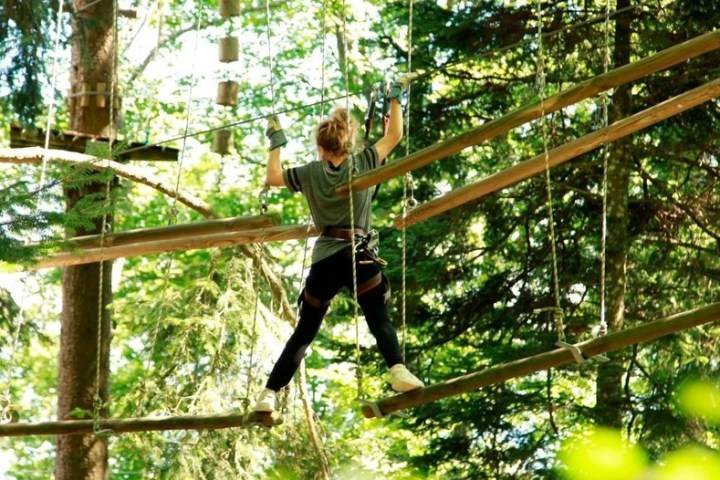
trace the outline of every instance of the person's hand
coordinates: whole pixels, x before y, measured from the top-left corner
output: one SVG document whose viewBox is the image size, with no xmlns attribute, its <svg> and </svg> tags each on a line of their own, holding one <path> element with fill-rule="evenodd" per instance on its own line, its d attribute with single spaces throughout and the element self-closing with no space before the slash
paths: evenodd
<svg viewBox="0 0 720 480">
<path fill-rule="evenodd" d="M 407 89 L 411 81 L 417 78 L 418 74 L 413 72 L 414 73 L 410 73 L 402 75 L 395 80 L 389 89 L 387 95 L 388 100 L 395 99 L 401 100 L 400 99 Z"/>
<path fill-rule="evenodd" d="M 265 133 L 267 137 L 270 141 L 270 151 L 283 146 L 287 144 L 288 142 L 287 138 L 280 124 L 279 119 L 277 115 L 273 115 L 268 118 L 267 127 Z"/>
</svg>

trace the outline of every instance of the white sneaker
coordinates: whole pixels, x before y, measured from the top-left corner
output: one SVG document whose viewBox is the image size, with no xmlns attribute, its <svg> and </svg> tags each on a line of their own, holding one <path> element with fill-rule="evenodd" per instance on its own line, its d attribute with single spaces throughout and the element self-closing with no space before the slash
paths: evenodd
<svg viewBox="0 0 720 480">
<path fill-rule="evenodd" d="M 407 392 L 424 386 L 424 383 L 415 376 L 402 364 L 396 364 L 390 368 L 392 389 L 398 392 Z"/>
<path fill-rule="evenodd" d="M 276 400 L 277 398 L 277 394 L 275 391 L 265 388 L 260 394 L 257 399 L 254 409 L 255 412 L 271 412 L 275 411 Z"/>
</svg>

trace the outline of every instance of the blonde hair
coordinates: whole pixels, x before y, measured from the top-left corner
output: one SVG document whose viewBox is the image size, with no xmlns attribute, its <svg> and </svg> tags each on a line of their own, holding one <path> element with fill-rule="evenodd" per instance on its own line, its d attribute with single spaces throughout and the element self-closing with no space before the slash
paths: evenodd
<svg viewBox="0 0 720 480">
<path fill-rule="evenodd" d="M 332 113 L 330 117 L 321 121 L 316 130 L 315 136 L 317 145 L 321 147 L 328 153 L 333 156 L 344 156 L 354 151 L 358 127 L 357 123 L 348 113 L 347 109 L 343 108 L 336 108 Z"/>
</svg>

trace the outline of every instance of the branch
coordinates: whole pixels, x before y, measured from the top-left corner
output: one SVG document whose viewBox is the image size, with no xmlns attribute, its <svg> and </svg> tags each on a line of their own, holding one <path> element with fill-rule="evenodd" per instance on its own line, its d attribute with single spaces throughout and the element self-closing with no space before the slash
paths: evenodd
<svg viewBox="0 0 720 480">
<path fill-rule="evenodd" d="M 23 164 L 42 164 L 44 156 L 47 155 L 47 161 L 58 162 L 87 167 L 100 171 L 110 168 L 119 176 L 148 186 L 176 199 L 180 202 L 208 218 L 217 218 L 210 206 L 200 199 L 189 193 L 178 191 L 171 185 L 137 167 L 126 165 L 110 160 L 101 159 L 90 155 L 62 150 L 45 150 L 40 147 L 30 147 L 17 149 L 0 149 L 0 163 Z"/>
</svg>

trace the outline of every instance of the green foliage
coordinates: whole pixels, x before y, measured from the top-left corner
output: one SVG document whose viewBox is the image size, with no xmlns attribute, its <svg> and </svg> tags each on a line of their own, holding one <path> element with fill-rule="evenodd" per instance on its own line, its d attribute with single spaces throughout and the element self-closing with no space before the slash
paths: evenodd
<svg viewBox="0 0 720 480">
<path fill-rule="evenodd" d="M 16 118 L 25 123 L 32 123 L 42 111 L 43 96 L 42 89 L 46 83 L 44 79 L 48 70 L 46 59 L 49 37 L 50 8 L 55 8 L 56 1 L 49 4 L 16 0 L 4 0 L 0 5 L 0 58 L 13 58 L 13 62 L 3 62 L 0 66 L 0 89 L 7 91 L 3 96 L 7 98 Z"/>
<path fill-rule="evenodd" d="M 155 142 L 183 135 L 187 112 L 194 132 L 233 122 L 234 154 L 222 158 L 208 152 L 211 135 L 192 136 L 185 146 L 182 165 L 141 163 L 142 167 L 206 200 L 220 216 L 259 214 L 264 171 L 263 121 L 246 121 L 282 109 L 290 143 L 283 154 L 285 167 L 313 160 L 312 127 L 332 106 L 307 104 L 346 93 L 336 30 L 348 26 L 349 91 L 367 94 L 370 84 L 407 69 L 408 2 L 371 2 L 366 10 L 340 2 L 283 3 L 272 6 L 274 100 L 268 87 L 267 22 L 264 5 L 248 6 L 246 14 L 223 24 L 216 16 L 217 3 L 168 2 L 163 18 L 163 42 L 153 63 L 143 64 L 148 44 L 128 48 L 120 66 L 119 81 L 133 85 L 123 94 L 126 139 Z M 374 212 L 393 290 L 392 313 L 399 325 L 405 303 L 407 364 L 430 384 L 552 349 L 558 334 L 551 317 L 534 311 L 554 304 L 545 181 L 539 176 L 409 228 L 403 253 L 403 236 L 390 223 L 402 210 L 402 183 L 395 179 L 382 186 Z M 339 478 L 557 478 L 557 454 L 564 439 L 596 422 L 596 370 L 592 363 L 533 375 L 413 409 L 409 419 L 362 420 L 355 398 L 353 304 L 345 295 L 337 299 L 307 358 L 310 392 L 332 472 Z M 241 411 L 253 400 L 291 327 L 271 313 L 279 307 L 240 248 L 146 256 L 115 262 L 121 280 L 114 296 L 113 378 L 109 407 L 113 416 L 160 415 Z M 719 300 L 718 110 L 709 103 L 635 135 L 628 144 L 631 152 L 624 322 L 629 326 Z M 411 66 L 429 74 L 412 86 L 409 105 L 411 131 L 405 140 L 411 153 L 537 101 L 535 5 L 512 2 L 448 2 L 415 2 Z M 657 475 L 691 476 L 677 473 L 693 464 L 715 465 L 714 452 L 682 447 L 693 441 L 716 446 L 719 433 L 712 404 L 718 392 L 707 382 L 676 390 L 686 379 L 717 378 L 718 328 L 710 325 L 620 354 L 623 436 L 603 430 L 572 443 L 581 454 L 566 465 L 610 467 L 618 460 L 626 459 L 619 477 L 659 464 Z M 119 478 L 316 478 L 320 471 L 294 386 L 286 401 L 284 426 L 268 431 L 237 429 L 213 432 L 173 432 L 126 435 L 111 440 L 111 471 Z M 589 338 L 599 322 L 603 152 L 598 149 L 551 171 L 560 291 L 567 336 L 571 342 Z M 19 168 L 3 171 L 0 192 L 0 255 L 5 262 L 25 262 L 38 252 L 18 248 L 31 234 L 57 238 L 62 232 L 92 230 L 109 206 L 103 194 L 91 194 L 65 215 L 60 184 L 83 188 L 108 181 L 107 172 L 95 173 L 82 169 L 51 169 L 41 202 L 36 172 Z M 413 172 L 415 197 L 422 202 L 531 157 L 544 150 L 537 122 Z M 621 14 L 632 17 L 632 57 L 638 59 L 717 27 L 718 6 L 709 1 L 662 2 Z M 231 32 L 241 37 L 243 53 L 236 71 L 208 68 L 201 79 L 210 84 L 234 74 L 242 86 L 237 106 L 218 111 L 202 92 L 188 101 L 189 87 L 200 83 L 185 70 L 169 78 L 170 66 L 193 62 L 188 52 L 199 15 L 204 40 Z M 603 21 L 549 35 L 544 41 L 549 93 L 602 73 Z M 117 231 L 202 220 L 199 215 L 152 191 L 122 182 L 110 198 Z M 631 110 L 639 111 L 717 76 L 717 53 L 709 53 L 634 83 Z M 40 399 L 30 409 L 39 418 L 53 411 L 56 351 L 41 340 L 39 349 L 26 349 L 39 330 L 23 331 L 21 369 L 13 378 L 13 394 L 32 390 Z M 592 99 L 548 116 L 550 148 L 596 130 L 601 124 L 599 101 Z M 304 242 L 277 242 L 264 249 L 293 303 L 302 273 Z M 545 2 L 545 32 L 602 15 L 605 2 Z M 372 398 L 388 395 L 382 362 L 367 336 L 360 342 L 366 393 Z M 268 205 L 287 224 L 308 222 L 308 211 L 301 196 L 274 189 Z M 17 468 L 51 471 L 52 451 L 36 439 L 11 444 L 18 453 Z M 17 310 L 8 302 L 2 325 L 8 328 Z M 42 315 L 30 311 L 31 325 L 41 325 Z M 48 286 L 58 282 L 58 272 L 48 275 Z M 405 154 L 403 143 L 390 161 Z"/>
</svg>

